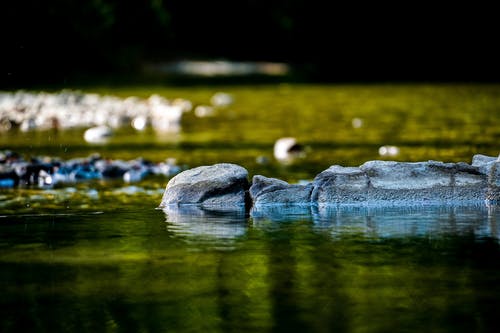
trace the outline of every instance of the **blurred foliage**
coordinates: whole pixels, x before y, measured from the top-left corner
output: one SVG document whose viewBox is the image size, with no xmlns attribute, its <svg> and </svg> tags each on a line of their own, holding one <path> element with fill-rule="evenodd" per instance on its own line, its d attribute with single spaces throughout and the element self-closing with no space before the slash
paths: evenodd
<svg viewBox="0 0 500 333">
<path fill-rule="evenodd" d="M 247 0 L 243 1 L 145 0 L 126 1 L 112 0 L 44 0 L 7 1 L 2 8 L 4 13 L 0 27 L 6 34 L 3 47 L 6 60 L 1 63 L 0 86 L 6 87 L 28 83 L 52 83 L 62 85 L 77 77 L 80 83 L 86 77 L 122 74 L 121 79 L 139 74 L 143 62 L 173 60 L 183 58 L 225 58 L 233 60 L 251 60 L 282 61 L 292 63 L 304 79 L 336 80 L 497 80 L 499 76 L 498 53 L 493 42 L 497 30 L 493 11 L 477 6 L 429 6 L 424 3 L 408 8 L 402 5 L 392 5 L 390 9 L 374 4 L 361 6 L 326 2 L 317 0 Z"/>
</svg>

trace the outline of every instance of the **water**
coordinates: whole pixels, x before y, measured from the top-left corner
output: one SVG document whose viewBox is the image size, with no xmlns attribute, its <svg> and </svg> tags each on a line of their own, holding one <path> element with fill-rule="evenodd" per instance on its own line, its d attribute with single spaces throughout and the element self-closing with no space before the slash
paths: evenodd
<svg viewBox="0 0 500 333">
<path fill-rule="evenodd" d="M 168 178 L 151 177 L 134 184 L 94 181 L 47 189 L 0 189 L 0 332 L 38 331 L 185 332 L 205 331 L 272 332 L 314 331 L 377 332 L 485 332 L 496 331 L 500 305 L 500 210 L 482 206 L 348 207 L 326 206 L 270 207 L 250 210 L 208 210 L 193 206 L 177 209 L 156 210 Z M 124 128 L 106 145 L 93 145 L 82 142 L 83 130 L 0 133 L 1 149 L 12 149 L 27 156 L 47 154 L 64 158 L 84 156 L 96 152 L 106 157 L 126 159 L 141 156 L 157 162 L 172 156 L 187 167 L 220 162 L 234 162 L 245 166 L 251 175 L 260 174 L 292 181 L 309 180 L 332 164 L 357 165 L 371 159 L 467 161 L 476 153 L 498 155 L 500 92 L 499 86 L 463 85 L 351 86 L 271 86 L 223 88 L 234 97 L 235 103 L 207 119 L 187 114 L 180 132 L 161 136 L 151 130 L 139 133 Z M 95 89 L 101 93 L 147 96 L 155 92 L 171 97 L 186 97 L 199 104 L 208 103 L 211 95 L 222 88 Z M 308 147 L 307 157 L 290 164 L 280 164 L 272 158 L 273 141 L 282 136 L 294 136 Z M 377 150 L 383 145 L 395 145 L 401 150 L 398 156 L 380 157 Z M 256 157 L 267 156 L 268 164 L 258 164 Z M 363 119 L 362 124 L 352 125 L 353 118 Z"/>
<path fill-rule="evenodd" d="M 499 211 L 480 207 L 429 207 L 398 209 L 348 209 L 334 208 L 315 214 L 290 209 L 278 217 L 274 212 L 259 212 L 257 217 L 247 217 L 244 211 L 227 212 L 207 211 L 192 207 L 183 211 L 144 209 L 120 209 L 104 212 L 68 212 L 64 214 L 3 216 L 0 220 L 2 227 L 0 239 L 2 332 L 31 331 L 178 331 L 182 332 L 203 331 L 438 331 L 449 332 L 493 331 L 497 324 L 500 290 L 497 285 L 500 276 Z"/>
<path fill-rule="evenodd" d="M 498 155 L 498 141 L 500 137 L 500 85 L 414 85 L 348 85 L 344 86 L 294 85 L 175 88 L 156 87 L 123 89 L 97 88 L 87 91 L 124 97 L 131 96 L 147 97 L 155 93 L 173 99 L 180 97 L 192 100 L 195 106 L 209 104 L 214 93 L 224 91 L 233 95 L 234 103 L 226 108 L 221 108 L 211 117 L 197 118 L 193 112 L 185 114 L 182 121 L 182 131 L 175 133 L 157 133 L 150 129 L 140 133 L 130 127 L 116 131 L 115 136 L 105 145 L 90 144 L 83 141 L 83 128 L 62 132 L 45 131 L 0 133 L 0 145 L 28 156 L 45 154 L 65 159 L 86 156 L 96 152 L 107 158 L 133 159 L 139 156 L 156 161 L 171 157 L 176 158 L 179 164 L 191 167 L 222 162 L 231 162 L 243 165 L 253 174 L 262 174 L 295 182 L 304 179 L 309 179 L 333 164 L 357 166 L 367 161 L 381 158 L 403 161 L 422 161 L 431 159 L 451 162 L 470 161 L 473 154 Z M 290 165 L 275 163 L 272 153 L 273 145 L 278 138 L 293 136 L 307 148 L 307 158 Z M 398 156 L 380 157 L 379 148 L 386 145 L 399 146 Z M 257 157 L 266 157 L 271 163 L 258 164 Z M 362 127 L 353 127 L 353 119 L 362 119 Z"/>
</svg>

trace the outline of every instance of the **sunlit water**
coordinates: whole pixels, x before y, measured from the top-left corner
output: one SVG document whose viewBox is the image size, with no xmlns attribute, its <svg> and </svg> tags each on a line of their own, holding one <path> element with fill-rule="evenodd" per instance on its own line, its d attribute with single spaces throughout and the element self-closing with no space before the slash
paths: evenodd
<svg viewBox="0 0 500 333">
<path fill-rule="evenodd" d="M 85 182 L 46 190 L 34 189 L 0 190 L 0 332 L 120 331 L 143 332 L 283 331 L 422 332 L 496 332 L 500 305 L 500 210 L 480 204 L 465 206 L 368 207 L 310 206 L 265 207 L 248 211 L 207 209 L 196 207 L 156 209 L 168 179 L 156 177 L 132 184 L 117 182 Z M 84 144 L 81 130 L 59 132 L 1 133 L 1 148 L 14 150 L 26 155 L 49 155 L 70 158 L 97 152 L 106 157 L 126 159 L 141 156 L 157 162 L 173 156 L 185 167 L 229 161 L 245 166 L 251 175 L 260 174 L 292 181 L 309 180 L 332 164 L 355 165 L 380 157 L 377 150 L 383 145 L 396 145 L 401 153 L 389 159 L 415 161 L 420 160 L 469 161 L 474 153 L 497 155 L 500 135 L 500 86 L 276 86 L 223 88 L 234 96 L 234 104 L 205 119 L 187 113 L 179 133 L 161 134 L 123 129 L 106 145 Z M 108 90 L 111 94 L 147 96 L 154 92 L 206 104 L 216 88 Z M 279 164 L 271 154 L 275 139 L 292 135 L 307 146 L 307 157 L 290 164 Z M 258 156 L 267 157 L 268 164 L 258 164 Z"/>
</svg>

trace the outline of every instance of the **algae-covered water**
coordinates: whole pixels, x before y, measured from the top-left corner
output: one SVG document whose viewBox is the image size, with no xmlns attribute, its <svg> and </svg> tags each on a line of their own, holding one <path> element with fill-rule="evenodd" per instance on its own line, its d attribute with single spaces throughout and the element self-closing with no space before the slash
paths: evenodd
<svg viewBox="0 0 500 333">
<path fill-rule="evenodd" d="M 2 332 L 36 331 L 47 332 L 73 331 L 96 332 L 301 331 L 385 332 L 389 331 L 476 332 L 496 331 L 500 305 L 500 228 L 500 210 L 482 205 L 461 207 L 438 207 L 432 206 L 380 208 L 307 207 L 245 211 L 204 210 L 197 208 L 156 210 L 168 178 L 157 176 L 130 185 L 119 181 L 90 181 L 47 189 L 23 188 L 0 190 L 0 326 Z M 356 166 L 368 160 L 383 159 L 406 161 L 434 160 L 470 162 L 472 154 L 498 155 L 500 132 L 500 86 L 496 85 L 287 85 L 216 87 L 85 88 L 90 93 L 146 97 L 154 93 L 173 99 L 179 97 L 190 99 L 195 105 L 208 104 L 215 91 L 231 93 L 235 103 L 201 119 L 192 112 L 185 114 L 178 133 L 138 132 L 131 128 L 118 129 L 108 143 L 99 145 L 83 142 L 83 128 L 65 131 L 0 132 L 0 148 L 20 152 L 24 157 L 47 155 L 68 159 L 98 153 L 107 158 L 124 160 L 142 157 L 157 162 L 173 157 L 184 168 L 221 162 L 237 163 L 247 168 L 250 175 L 261 174 L 294 182 L 311 179 L 332 164 Z M 276 138 L 293 136 L 305 146 L 306 156 L 291 163 L 280 163 L 273 158 L 273 145 Z M 379 156 L 379 146 L 397 145 L 400 154 L 393 156 Z"/>
</svg>

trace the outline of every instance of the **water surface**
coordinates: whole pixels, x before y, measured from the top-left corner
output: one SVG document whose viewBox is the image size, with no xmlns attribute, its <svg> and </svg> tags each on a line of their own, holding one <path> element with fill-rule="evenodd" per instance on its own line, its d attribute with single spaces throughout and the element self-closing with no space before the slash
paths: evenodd
<svg viewBox="0 0 500 333">
<path fill-rule="evenodd" d="M 497 283 L 500 276 L 499 211 L 480 207 L 429 207 L 398 209 L 351 209 L 333 208 L 318 215 L 290 210 L 276 219 L 274 212 L 260 212 L 258 217 L 249 217 L 243 210 L 234 212 L 197 209 L 193 207 L 187 210 L 121 209 L 106 211 L 69 211 L 64 214 L 2 216 L 0 239 L 2 332 L 29 331 L 288 331 L 439 331 L 452 332 L 491 331 L 496 328 L 500 293 Z"/>
<path fill-rule="evenodd" d="M 500 251 L 499 210 L 485 205 L 392 207 L 288 206 L 230 211 L 195 207 L 157 209 L 168 178 L 150 177 L 137 183 L 98 181 L 69 184 L 45 190 L 30 188 L 0 189 L 0 331 L 81 332 L 296 332 L 389 332 L 496 332 L 500 305 Z M 355 166 L 372 159 L 465 161 L 469 163 L 473 154 L 497 155 L 500 132 L 500 86 L 494 85 L 408 85 L 355 85 L 341 86 L 295 85 L 182 88 L 155 87 L 122 89 L 96 88 L 88 91 L 117 95 L 147 97 L 153 93 L 190 99 L 196 104 L 207 104 L 214 92 L 222 90 L 234 95 L 235 103 L 204 119 L 187 113 L 178 133 L 135 132 L 132 128 L 120 129 L 107 145 L 91 145 L 82 140 L 83 130 L 18 132 L 0 133 L 0 149 L 10 149 L 28 156 L 50 155 L 67 159 L 97 153 L 109 158 L 130 159 L 141 156 L 156 162 L 173 156 L 184 168 L 221 162 L 239 163 L 249 170 L 250 175 L 261 174 L 290 181 L 309 180 L 332 164 Z M 306 146 L 307 157 L 290 164 L 278 163 L 271 154 L 275 139 L 292 135 Z M 391 144 L 400 147 L 399 156 L 379 156 L 378 147 Z M 354 118 L 362 119 L 362 127 L 352 126 Z"/>
</svg>

